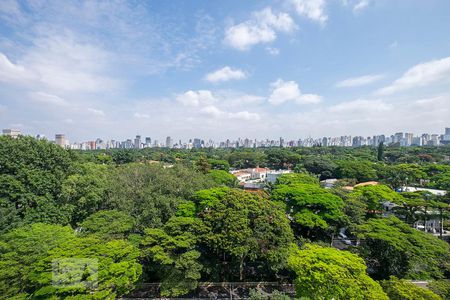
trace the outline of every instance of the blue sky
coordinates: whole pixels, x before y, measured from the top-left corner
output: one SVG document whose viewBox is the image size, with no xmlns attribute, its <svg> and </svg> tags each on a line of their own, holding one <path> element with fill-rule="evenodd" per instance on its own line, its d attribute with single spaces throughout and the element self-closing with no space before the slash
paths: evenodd
<svg viewBox="0 0 450 300">
<path fill-rule="evenodd" d="M 450 3 L 445 0 L 290 0 L 266 1 L 29 1 L 1 0 L 0 8 L 0 128 L 19 128 L 25 133 L 52 136 L 56 133 L 65 133 L 71 141 L 93 139 L 97 137 L 123 139 L 138 134 L 160 139 L 168 135 L 183 139 L 198 137 L 219 139 L 240 137 L 263 138 L 321 136 L 390 134 L 397 131 L 441 133 L 450 123 Z"/>
</svg>

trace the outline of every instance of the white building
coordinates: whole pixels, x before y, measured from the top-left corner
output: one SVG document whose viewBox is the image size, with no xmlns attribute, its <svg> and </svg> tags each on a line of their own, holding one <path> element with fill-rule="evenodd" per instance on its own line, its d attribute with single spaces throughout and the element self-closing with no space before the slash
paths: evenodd
<svg viewBox="0 0 450 300">
<path fill-rule="evenodd" d="M 20 134 L 21 136 L 21 132 L 20 130 L 12 129 L 3 129 L 2 131 L 3 135 L 7 136 L 11 136 L 13 138 L 17 138 Z"/>
</svg>

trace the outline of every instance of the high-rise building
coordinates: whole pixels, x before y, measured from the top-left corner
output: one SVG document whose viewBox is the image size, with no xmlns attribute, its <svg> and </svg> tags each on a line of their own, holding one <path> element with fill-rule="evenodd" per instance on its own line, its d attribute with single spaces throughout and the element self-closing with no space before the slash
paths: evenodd
<svg viewBox="0 0 450 300">
<path fill-rule="evenodd" d="M 65 134 L 55 134 L 55 144 L 56 144 L 62 147 L 66 147 L 66 143 Z"/>
<path fill-rule="evenodd" d="M 445 133 L 441 141 L 441 143 L 446 145 L 450 144 L 450 128 L 445 128 Z"/>
<path fill-rule="evenodd" d="M 402 141 L 403 137 L 403 133 L 401 132 L 397 133 L 395 133 L 393 143 L 400 143 Z"/>
<path fill-rule="evenodd" d="M 146 147 L 151 147 L 151 138 L 150 137 L 146 137 L 145 139 L 145 143 Z"/>
<path fill-rule="evenodd" d="M 140 135 L 136 135 L 136 138 L 134 140 L 134 148 L 139 149 L 141 148 L 141 137 Z"/>
<path fill-rule="evenodd" d="M 8 136 L 12 136 L 10 137 L 17 138 L 20 134 L 21 136 L 21 132 L 20 130 L 12 129 L 3 129 L 2 131 L 3 135 Z"/>
<path fill-rule="evenodd" d="M 169 136 L 167 136 L 166 139 L 166 147 L 168 148 L 172 148 L 173 146 L 173 141 L 171 137 Z"/>
<path fill-rule="evenodd" d="M 405 133 L 405 144 L 406 146 L 410 146 L 412 144 L 413 134 L 414 133 Z"/>
<path fill-rule="evenodd" d="M 201 144 L 201 139 L 195 138 L 194 137 L 193 143 L 193 147 L 196 148 L 201 148 L 202 144 L 201 146 L 202 142 Z"/>
</svg>

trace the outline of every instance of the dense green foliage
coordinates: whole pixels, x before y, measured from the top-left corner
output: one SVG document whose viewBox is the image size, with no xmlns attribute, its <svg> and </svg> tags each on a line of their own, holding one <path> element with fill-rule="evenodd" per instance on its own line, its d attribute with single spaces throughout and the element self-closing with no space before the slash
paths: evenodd
<svg viewBox="0 0 450 300">
<path fill-rule="evenodd" d="M 302 249 L 292 248 L 292 252 L 289 258 L 289 266 L 294 271 L 296 276 L 294 280 L 298 296 L 307 297 L 311 299 L 369 299 L 378 300 L 389 299 L 386 295 L 379 284 L 368 276 L 366 272 L 366 267 L 363 260 L 356 255 L 346 251 L 340 251 L 333 248 L 322 247 L 317 245 L 306 244 Z"/>
<path fill-rule="evenodd" d="M 364 240 L 360 249 L 361 255 L 367 259 L 369 269 L 374 277 L 380 279 L 385 279 L 392 275 L 403 278 L 403 277 L 415 279 L 441 278 L 445 269 L 445 265 L 450 259 L 449 245 L 446 243 L 426 233 L 414 229 L 395 217 L 390 217 L 381 219 L 372 219 L 358 228 L 358 236 Z"/>
<path fill-rule="evenodd" d="M 297 297 L 307 296 L 313 299 L 387 299 L 386 293 L 391 299 L 435 299 L 448 297 L 448 282 L 440 280 L 450 275 L 450 246 L 432 234 L 413 229 L 411 225 L 431 219 L 441 221 L 448 228 L 450 196 L 436 196 L 426 192 L 397 192 L 405 185 L 450 190 L 450 147 L 403 148 L 387 146 L 376 148 L 364 147 L 355 149 L 332 147 L 244 149 L 195 149 L 189 150 L 148 148 L 140 150 L 126 149 L 74 152 L 44 141 L 26 137 L 12 138 L 1 136 L 0 141 L 0 299 L 114 299 L 131 292 L 141 283 L 160 282 L 162 296 L 187 296 L 202 282 L 241 281 L 265 281 L 292 282 L 296 285 Z M 229 173 L 229 169 L 267 167 L 274 169 L 290 169 L 296 172 L 283 175 L 260 191 L 253 193 L 240 189 L 236 177 Z M 287 295 L 276 291 L 269 294 L 255 290 L 250 293 L 250 299 L 287 299 Z M 417 279 L 432 280 L 429 287 L 435 294 L 423 289 L 416 289 L 403 279 Z M 340 179 L 333 188 L 323 188 L 319 181 L 331 178 Z M 364 185 L 350 189 L 345 186 L 368 180 L 378 180 L 380 185 Z M 75 278 L 83 279 L 79 285 L 66 285 Z M 65 272 L 59 274 L 53 273 L 55 266 Z M 84 266 L 81 270 L 76 262 L 80 258 Z M 326 247 L 331 244 L 343 250 Z M 381 280 L 384 292 L 376 280 Z"/>
<path fill-rule="evenodd" d="M 391 300 L 438 300 L 442 299 L 440 296 L 427 289 L 419 287 L 412 283 L 405 280 L 401 280 L 393 276 L 388 280 L 382 281 L 382 285 L 384 290 L 387 294 Z"/>
<path fill-rule="evenodd" d="M 243 279 L 245 277 L 253 279 L 270 278 L 270 274 L 275 274 L 285 267 L 289 244 L 294 240 L 288 220 L 284 214 L 283 208 L 277 204 L 267 199 L 235 189 L 223 188 L 212 189 L 199 191 L 194 198 L 193 205 L 183 205 L 182 216 L 172 217 L 162 228 L 146 230 L 144 238 L 141 243 L 143 248 L 144 257 L 153 263 L 152 266 L 162 283 L 163 294 L 175 296 L 185 294 L 196 286 L 203 273 L 217 281 Z"/>
<path fill-rule="evenodd" d="M 284 204 L 287 212 L 295 223 L 293 223 L 293 227 L 294 231 L 306 237 L 317 237 L 330 229 L 331 226 L 335 226 L 343 220 L 344 215 L 342 209 L 344 204 L 341 198 L 322 188 L 315 182 L 315 178 L 302 174 L 287 174 L 280 177 L 275 187 L 272 192 L 272 200 Z"/>
</svg>

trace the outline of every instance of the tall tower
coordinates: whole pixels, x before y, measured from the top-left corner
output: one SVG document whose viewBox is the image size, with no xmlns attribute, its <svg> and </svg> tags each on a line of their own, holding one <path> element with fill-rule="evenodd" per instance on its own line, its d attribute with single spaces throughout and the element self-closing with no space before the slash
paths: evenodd
<svg viewBox="0 0 450 300">
<path fill-rule="evenodd" d="M 134 140 L 134 148 L 139 149 L 141 148 L 141 137 L 140 135 L 136 135 L 136 138 Z"/>
<path fill-rule="evenodd" d="M 167 136 L 166 139 L 166 147 L 168 148 L 172 148 L 173 144 L 173 141 L 171 137 L 169 136 Z"/>
<path fill-rule="evenodd" d="M 66 143 L 65 134 L 55 134 L 55 143 L 60 146 L 64 148 L 66 145 Z"/>
</svg>

